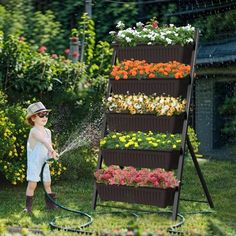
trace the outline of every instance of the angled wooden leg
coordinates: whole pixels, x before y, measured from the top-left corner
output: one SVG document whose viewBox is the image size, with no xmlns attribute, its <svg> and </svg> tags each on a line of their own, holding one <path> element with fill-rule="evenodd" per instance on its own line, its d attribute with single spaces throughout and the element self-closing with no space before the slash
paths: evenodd
<svg viewBox="0 0 236 236">
<path fill-rule="evenodd" d="M 204 191 L 206 197 L 209 204 L 211 208 L 214 208 L 214 205 L 210 194 L 206 183 L 202 173 L 198 162 L 191 143 L 188 134 L 187 136 L 187 142 L 188 148 L 190 152 L 195 168 L 199 178 Z"/>
</svg>

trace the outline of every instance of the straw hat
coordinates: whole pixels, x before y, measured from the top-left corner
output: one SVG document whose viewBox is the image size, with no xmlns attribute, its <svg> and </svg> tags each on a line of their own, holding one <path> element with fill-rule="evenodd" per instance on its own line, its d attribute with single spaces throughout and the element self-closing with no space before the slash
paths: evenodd
<svg viewBox="0 0 236 236">
<path fill-rule="evenodd" d="M 46 111 L 50 112 L 51 111 L 50 109 L 46 109 L 46 108 L 43 104 L 42 102 L 38 102 L 34 103 L 28 106 L 30 107 L 27 108 L 27 112 L 26 119 L 30 118 L 32 115 L 42 112 Z"/>
</svg>

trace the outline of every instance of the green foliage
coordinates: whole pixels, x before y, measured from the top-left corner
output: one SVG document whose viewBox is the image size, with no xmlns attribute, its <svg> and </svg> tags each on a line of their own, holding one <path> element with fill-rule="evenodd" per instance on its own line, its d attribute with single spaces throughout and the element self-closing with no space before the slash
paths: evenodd
<svg viewBox="0 0 236 236">
<path fill-rule="evenodd" d="M 235 36 L 236 30 L 236 24 L 235 20 L 236 16 L 236 10 L 234 9 L 235 10 L 228 11 L 224 14 L 215 14 L 207 17 L 207 19 L 204 15 L 194 22 L 194 25 L 200 29 L 201 29 L 201 34 L 203 39 L 206 40 L 213 40 L 219 38 L 225 39 L 226 36 L 227 38 L 227 34 L 231 33 L 231 35 Z"/>
<path fill-rule="evenodd" d="M 86 65 L 90 65 L 90 63 L 93 58 L 93 53 L 95 46 L 95 35 L 96 37 L 95 30 L 94 21 L 89 17 L 87 13 L 84 13 L 82 16 L 80 21 L 79 22 L 79 35 L 82 45 L 84 44 L 82 43 L 86 43 L 84 46 L 84 52 L 81 52 L 82 56 L 84 56 L 84 61 L 86 61 Z"/>
<path fill-rule="evenodd" d="M 227 95 L 226 97 L 223 104 L 219 109 L 220 114 L 223 116 L 224 120 L 224 125 L 222 131 L 222 133 L 226 136 L 227 140 L 231 143 L 235 143 L 236 135 L 236 96 L 228 97 Z"/>
<path fill-rule="evenodd" d="M 199 153 L 199 149 L 200 143 L 198 139 L 197 135 L 195 131 L 192 127 L 189 126 L 188 129 L 188 135 L 194 151 L 195 155 L 200 158 L 204 156 L 200 154 Z"/>
<path fill-rule="evenodd" d="M 108 39 L 109 38 L 108 33 L 110 30 L 114 29 L 114 23 L 121 21 L 126 22 L 130 26 L 134 25 L 138 16 L 138 9 L 137 4 L 133 3 L 120 4 L 115 2 L 110 3 L 106 3 L 103 1 L 96 0 L 92 2 L 94 3 L 93 15 L 94 13 L 93 18 L 96 23 L 96 31 L 97 35 L 100 40 Z"/>
<path fill-rule="evenodd" d="M 63 164 L 67 169 L 65 173 L 62 177 L 63 179 L 68 180 L 77 180 L 80 178 L 86 177 L 93 176 L 93 172 L 97 163 L 97 150 L 93 148 L 90 146 L 83 146 L 76 150 L 69 152 L 62 157 L 61 161 Z"/>
<path fill-rule="evenodd" d="M 25 119 L 25 114 L 23 109 L 20 105 L 16 104 L 9 106 L 7 103 L 6 97 L 2 91 L 0 91 L 0 106 L 1 110 L 0 115 L 0 148 L 1 152 L 0 157 L 0 172 L 4 175 L 7 180 L 13 184 L 21 183 L 25 180 L 26 160 L 26 149 L 25 145 L 27 137 L 27 134 L 29 130 L 26 126 L 24 121 Z"/>
<path fill-rule="evenodd" d="M 62 37 L 63 31 L 61 28 L 61 24 L 55 19 L 55 15 L 52 11 L 48 10 L 43 14 L 42 12 L 38 11 L 34 13 L 33 14 L 31 19 L 29 20 L 27 28 L 25 28 L 25 35 L 29 42 L 33 45 L 40 45 L 38 46 L 45 45 L 52 50 L 51 51 L 56 49 L 58 50 L 62 50 L 65 48 L 61 46 L 63 45 L 58 45 L 58 43 L 63 43 Z"/>
<path fill-rule="evenodd" d="M 99 76 L 100 75 L 109 75 L 111 67 L 111 59 L 113 51 L 113 49 L 111 48 L 109 43 L 105 41 L 99 41 L 96 45 L 94 52 L 93 58 L 89 69 L 90 73 L 95 77 Z"/>
<path fill-rule="evenodd" d="M 56 59 L 51 58 L 48 54 L 42 54 L 37 52 L 30 48 L 29 44 L 14 37 L 10 36 L 4 43 L 3 49 L 0 55 L 0 66 L 2 73 L 1 79 L 2 87 L 10 94 L 16 91 L 20 93 L 24 91 L 26 93 L 21 94 L 21 98 L 29 98 L 33 96 L 50 91 L 59 87 L 64 89 L 67 94 L 73 97 L 73 95 L 78 93 L 79 90 L 83 89 L 84 79 L 86 78 L 85 67 L 82 63 L 73 63 L 63 57 Z"/>
</svg>

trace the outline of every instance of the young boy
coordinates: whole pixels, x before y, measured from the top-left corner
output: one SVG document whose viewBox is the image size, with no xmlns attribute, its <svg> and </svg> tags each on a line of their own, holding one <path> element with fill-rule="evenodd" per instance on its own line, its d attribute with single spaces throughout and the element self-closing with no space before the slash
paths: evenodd
<svg viewBox="0 0 236 236">
<path fill-rule="evenodd" d="M 26 119 L 29 125 L 33 126 L 30 131 L 27 143 L 27 178 L 28 184 L 26 192 L 26 206 L 25 211 L 31 214 L 32 212 L 32 203 L 34 194 L 37 184 L 40 180 L 40 173 L 43 165 L 48 158 L 52 158 L 56 159 L 58 156 L 57 152 L 53 149 L 52 145 L 51 136 L 51 131 L 43 126 L 47 125 L 49 111 L 41 102 L 37 102 L 30 105 L 27 109 L 27 114 Z M 51 178 L 50 173 L 49 166 L 50 165 L 46 164 L 43 175 L 43 180 L 45 189 L 48 194 L 54 199 L 56 198 L 55 193 L 52 193 L 51 186 Z M 47 199 L 46 194 L 45 197 L 46 208 L 51 209 L 57 208 L 54 204 Z"/>
</svg>

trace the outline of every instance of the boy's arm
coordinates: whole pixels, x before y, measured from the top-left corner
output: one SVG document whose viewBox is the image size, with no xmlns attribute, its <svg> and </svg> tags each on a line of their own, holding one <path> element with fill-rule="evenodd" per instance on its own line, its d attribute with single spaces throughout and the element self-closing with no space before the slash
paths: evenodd
<svg viewBox="0 0 236 236">
<path fill-rule="evenodd" d="M 49 140 L 43 136 L 40 132 L 41 131 L 39 131 L 35 129 L 33 129 L 31 133 L 33 137 L 34 138 L 43 144 L 47 148 L 49 152 L 53 152 L 54 150 L 52 146 L 51 142 L 47 141 Z"/>
</svg>

